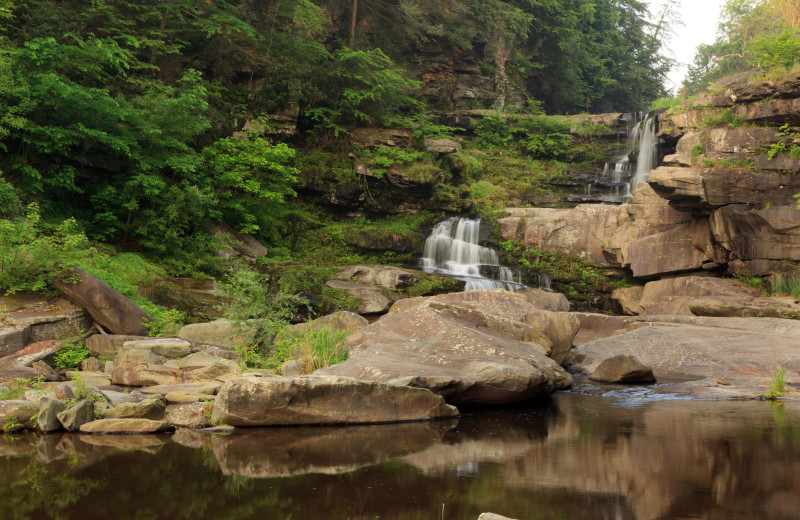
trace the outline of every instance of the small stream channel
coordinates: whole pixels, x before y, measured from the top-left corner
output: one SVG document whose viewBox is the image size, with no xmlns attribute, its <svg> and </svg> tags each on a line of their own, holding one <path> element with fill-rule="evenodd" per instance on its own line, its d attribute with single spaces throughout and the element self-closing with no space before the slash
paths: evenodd
<svg viewBox="0 0 800 520">
<path fill-rule="evenodd" d="M 691 401 L 589 385 L 579 379 L 574 391 L 554 394 L 548 401 L 530 406 L 468 412 L 460 420 L 358 427 L 245 429 L 229 435 L 206 435 L 183 430 L 171 435 L 127 436 L 96 436 L 71 433 L 0 437 L 0 495 L 2 518 L 119 519 L 396 519 L 475 520 L 481 512 L 490 511 L 519 519 L 720 519 L 797 519 L 800 503 L 800 403 Z"/>
</svg>

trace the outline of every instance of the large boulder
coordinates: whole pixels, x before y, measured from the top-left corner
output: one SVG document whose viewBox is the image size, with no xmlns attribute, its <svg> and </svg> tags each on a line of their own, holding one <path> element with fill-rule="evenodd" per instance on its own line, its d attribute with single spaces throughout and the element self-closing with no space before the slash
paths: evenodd
<svg viewBox="0 0 800 520">
<path fill-rule="evenodd" d="M 30 335 L 30 328 L 26 326 L 19 326 L 15 327 L 11 326 L 0 326 L 0 357 L 6 356 L 14 353 L 22 349 L 29 343 Z"/>
<path fill-rule="evenodd" d="M 196 402 L 171 409 L 165 418 L 165 421 L 174 426 L 180 428 L 190 428 L 195 429 L 211 427 L 210 414 L 213 405 L 208 403 Z"/>
<path fill-rule="evenodd" d="M 180 372 L 181 380 L 188 383 L 211 382 L 223 382 L 240 373 L 243 367 L 241 364 L 236 361 L 218 356 L 212 355 L 205 352 L 197 352 L 181 359 L 170 361 L 164 365 L 177 368 Z"/>
<path fill-rule="evenodd" d="M 71 431 L 76 431 L 84 424 L 93 420 L 95 415 L 94 408 L 94 404 L 90 399 L 85 399 L 70 406 L 56 415 L 58 419 L 66 430 Z"/>
<path fill-rule="evenodd" d="M 46 397 L 42 397 L 39 401 L 39 412 L 37 421 L 38 427 L 44 433 L 61 430 L 63 427 L 58 418 L 58 414 L 66 410 L 67 406 L 64 402 Z"/>
<path fill-rule="evenodd" d="M 790 382 L 800 381 L 800 351 L 797 347 L 800 336 L 800 322 L 771 318 L 729 318 L 674 316 L 640 317 L 627 333 L 585 343 L 571 351 L 568 361 L 574 368 L 587 373 L 593 373 L 603 361 L 610 357 L 622 355 L 634 356 L 642 363 L 652 368 L 655 376 L 663 383 L 664 379 L 677 378 L 681 381 L 676 387 L 681 391 L 701 397 L 753 397 L 766 394 L 778 366 L 785 367 L 785 379 Z M 730 384 L 719 384 L 719 380 Z"/>
<path fill-rule="evenodd" d="M 53 284 L 71 300 L 89 313 L 95 321 L 112 333 L 119 334 L 147 336 L 148 331 L 144 324 L 151 320 L 150 316 L 134 303 L 117 291 L 98 279 L 79 269 L 74 267 L 53 279 Z"/>
<path fill-rule="evenodd" d="M 360 424 L 416 421 L 458 416 L 458 410 L 446 404 L 442 398 L 425 389 L 356 380 L 344 377 L 314 375 L 297 377 L 265 376 L 257 374 L 247 374 L 228 381 L 219 392 L 213 408 L 213 418 L 234 426 L 324 425 L 347 424 Z"/>
<path fill-rule="evenodd" d="M 590 377 L 593 381 L 616 383 L 655 383 L 656 379 L 651 368 L 644 366 L 636 357 L 629 355 L 620 355 L 606 359 L 599 364 Z"/>
<path fill-rule="evenodd" d="M 166 400 L 160 399 L 147 399 L 137 403 L 131 402 L 123 402 L 105 412 L 105 418 L 114 418 L 118 419 L 133 418 L 141 418 L 155 420 L 160 420 L 164 417 L 166 406 Z"/>
<path fill-rule="evenodd" d="M 219 346 L 223 348 L 232 349 L 252 343 L 258 331 L 258 325 L 254 320 L 242 321 L 233 321 L 225 319 L 220 319 L 209 322 L 184 325 L 175 335 L 194 344 Z"/>
<path fill-rule="evenodd" d="M 349 360 L 316 372 L 320 374 L 339 375 L 365 380 L 385 382 L 427 388 L 445 397 L 448 402 L 455 404 L 496 404 L 524 401 L 545 396 L 571 384 L 571 377 L 557 364 L 567 355 L 579 326 L 577 318 L 566 313 L 557 313 L 539 309 L 524 296 L 501 290 L 454 293 L 424 298 L 405 299 L 398 302 L 387 316 L 351 335 L 347 341 L 350 351 Z"/>
<path fill-rule="evenodd" d="M 178 383 L 182 382 L 179 368 L 164 365 L 162 359 L 149 350 L 124 350 L 115 357 L 113 370 L 111 376 L 113 384 L 128 386 L 148 386 Z"/>
<path fill-rule="evenodd" d="M 359 302 L 358 311 L 361 314 L 375 314 L 387 312 L 391 306 L 397 299 L 402 298 L 399 294 L 383 290 L 379 287 L 372 285 L 368 285 L 339 280 L 330 280 L 325 283 L 328 287 L 342 291 L 351 297 L 358 298 Z"/>
</svg>

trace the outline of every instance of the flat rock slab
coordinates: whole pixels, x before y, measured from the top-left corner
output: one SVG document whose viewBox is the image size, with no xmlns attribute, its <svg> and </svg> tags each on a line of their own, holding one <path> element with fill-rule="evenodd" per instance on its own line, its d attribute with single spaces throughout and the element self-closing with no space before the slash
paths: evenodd
<svg viewBox="0 0 800 520">
<path fill-rule="evenodd" d="M 183 393 L 215 395 L 223 385 L 219 383 L 183 383 L 185 384 L 163 385 L 158 385 L 138 389 L 142 394 L 159 394 L 165 396 L 170 393 L 177 392 L 183 392 Z"/>
<path fill-rule="evenodd" d="M 176 392 L 171 392 L 166 394 L 165 398 L 168 403 L 189 403 L 213 401 L 215 400 L 216 396 L 207 394 L 198 393 Z"/>
<path fill-rule="evenodd" d="M 350 378 L 333 376 L 305 376 L 297 377 L 265 376 L 250 374 L 229 380 L 219 392 L 213 408 L 213 418 L 234 426 L 325 425 L 383 423 L 417 421 L 459 416 L 456 407 L 447 405 L 441 397 L 425 389 L 358 380 Z"/>
<path fill-rule="evenodd" d="M 797 321 L 771 318 L 729 318 L 674 316 L 640 317 L 627 333 L 586 343 L 574 349 L 568 359 L 573 368 L 588 373 L 593 373 L 604 359 L 619 355 L 631 355 L 652 369 L 657 379 L 684 378 L 690 380 L 675 386 L 679 391 L 706 398 L 728 398 L 755 397 L 766 394 L 779 364 L 786 369 L 785 380 L 790 383 L 800 381 L 800 325 Z M 722 386 L 718 380 L 732 383 Z"/>
<path fill-rule="evenodd" d="M 80 431 L 84 433 L 106 434 L 149 433 L 155 433 L 167 431 L 173 428 L 168 422 L 157 420 L 128 418 L 122 419 L 101 419 L 84 424 L 80 427 Z"/>
<path fill-rule="evenodd" d="M 69 380 L 78 380 L 96 386 L 107 386 L 111 384 L 111 376 L 103 372 L 72 371 L 66 371 L 65 374 Z"/>
<path fill-rule="evenodd" d="M 339 375 L 367 381 L 377 381 L 426 388 L 442 396 L 451 404 L 497 404 L 519 402 L 544 397 L 571 384 L 572 378 L 559 364 L 572 346 L 573 339 L 579 327 L 579 319 L 569 314 L 540 310 L 524 296 L 500 290 L 456 293 L 398 301 L 388 315 L 350 336 L 346 342 L 351 349 L 349 359 L 337 365 L 320 370 L 316 374 Z"/>
<path fill-rule="evenodd" d="M 123 345 L 123 350 L 132 350 L 139 349 L 152 351 L 156 355 L 170 359 L 177 359 L 185 357 L 192 353 L 190 342 L 179 338 L 155 338 L 151 339 L 126 341 Z"/>
</svg>

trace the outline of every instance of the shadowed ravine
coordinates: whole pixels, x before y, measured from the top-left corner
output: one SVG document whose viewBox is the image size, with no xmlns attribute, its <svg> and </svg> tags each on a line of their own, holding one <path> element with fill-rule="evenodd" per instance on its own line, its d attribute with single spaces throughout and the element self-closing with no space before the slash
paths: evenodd
<svg viewBox="0 0 800 520">
<path fill-rule="evenodd" d="M 483 511 L 494 511 L 514 518 L 539 519 L 795 518 L 800 502 L 800 406 L 796 403 L 732 402 L 644 399 L 624 392 L 601 396 L 573 392 L 555 394 L 551 400 L 538 406 L 467 413 L 462 420 L 343 428 L 249 429 L 229 435 L 205 435 L 183 430 L 171 436 L 94 436 L 70 434 L 3 438 L 0 442 L 0 486 L 3 511 L 27 518 L 289 518 L 474 519 Z"/>
</svg>

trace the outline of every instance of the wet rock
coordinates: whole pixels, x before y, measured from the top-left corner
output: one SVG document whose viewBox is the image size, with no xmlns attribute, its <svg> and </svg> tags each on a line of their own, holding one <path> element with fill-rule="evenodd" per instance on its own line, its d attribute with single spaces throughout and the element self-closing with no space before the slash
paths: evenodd
<svg viewBox="0 0 800 520">
<path fill-rule="evenodd" d="M 483 514 L 479 515 L 478 520 L 516 520 L 511 518 L 492 513 L 481 513 Z"/>
<path fill-rule="evenodd" d="M 120 293 L 98 279 L 79 269 L 73 267 L 53 281 L 54 285 L 70 299 L 89 313 L 93 319 L 107 330 L 116 334 L 147 335 L 147 329 L 143 324 L 151 319 L 142 309 Z"/>
<path fill-rule="evenodd" d="M 0 431 L 11 432 L 20 431 L 24 429 L 32 429 L 35 425 L 34 417 L 38 410 L 38 405 L 34 402 L 19 400 L 8 400 L 6 401 L 0 401 Z"/>
<path fill-rule="evenodd" d="M 213 418 L 234 426 L 315 425 L 350 424 L 415 421 L 457 416 L 459 412 L 453 407 L 445 404 L 442 398 L 425 389 L 362 381 L 344 377 L 311 375 L 298 377 L 266 376 L 247 374 L 228 381 L 220 391 L 214 404 Z"/>
<path fill-rule="evenodd" d="M 58 413 L 57 417 L 65 429 L 69 431 L 76 431 L 83 425 L 94 419 L 94 405 L 91 400 L 85 399 L 69 407 L 65 410 Z"/>
<path fill-rule="evenodd" d="M 234 426 L 222 424 L 196 430 L 199 433 L 205 434 L 226 435 L 230 434 L 235 432 L 236 428 Z"/>
<path fill-rule="evenodd" d="M 113 419 L 101 419 L 84 424 L 80 427 L 80 431 L 84 433 L 107 434 L 151 433 L 156 433 L 170 430 L 174 428 L 167 422 L 162 420 L 158 420 L 127 418 Z"/>
<path fill-rule="evenodd" d="M 579 325 L 577 318 L 566 313 L 556 313 L 538 309 L 524 296 L 501 290 L 454 293 L 424 298 L 405 299 L 398 302 L 388 315 L 350 336 L 346 343 L 351 348 L 348 360 L 314 373 L 345 376 L 368 381 L 380 381 L 431 389 L 453 404 L 496 404 L 525 401 L 545 396 L 571 384 L 571 378 L 558 364 L 570 349 Z"/>
<path fill-rule="evenodd" d="M 165 413 L 166 405 L 165 400 L 160 399 L 147 399 L 137 403 L 131 402 L 123 402 L 110 409 L 105 412 L 105 418 L 114 419 L 141 418 L 155 420 L 159 420 L 163 419 Z"/>
<path fill-rule="evenodd" d="M 170 411 L 165 418 L 167 422 L 178 428 L 187 428 L 194 429 L 211 427 L 210 414 L 213 405 L 199 402 L 196 402 L 178 407 Z"/>
<path fill-rule="evenodd" d="M 651 368 L 642 365 L 636 357 L 629 355 L 619 355 L 602 361 L 594 371 L 590 377 L 590 379 L 601 382 L 638 384 L 645 383 L 655 383 L 656 379 Z"/>
<path fill-rule="evenodd" d="M 58 415 L 66 410 L 67 406 L 65 403 L 55 399 L 45 397 L 39 400 L 39 404 L 38 427 L 42 432 L 47 433 L 63 429 L 63 425 L 58 418 Z"/>
<path fill-rule="evenodd" d="M 127 341 L 123 345 L 123 350 L 149 350 L 158 356 L 170 359 L 177 359 L 188 356 L 192 353 L 190 342 L 177 338 L 150 338 L 152 339 Z"/>
</svg>

